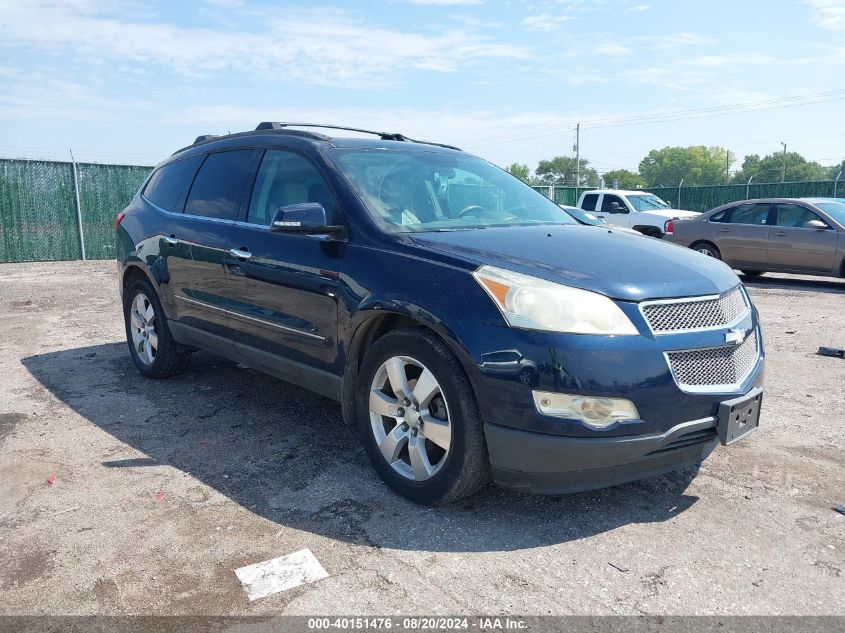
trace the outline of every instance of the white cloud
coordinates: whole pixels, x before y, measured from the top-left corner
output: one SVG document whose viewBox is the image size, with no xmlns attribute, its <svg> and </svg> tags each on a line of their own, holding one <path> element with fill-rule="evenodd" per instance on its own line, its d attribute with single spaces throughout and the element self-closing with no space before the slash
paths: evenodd
<svg viewBox="0 0 845 633">
<path fill-rule="evenodd" d="M 479 5 L 483 3 L 482 0 L 405 0 L 411 4 L 437 6 L 448 6 L 471 5 Z"/>
<path fill-rule="evenodd" d="M 0 42 L 6 46 L 28 47 L 45 52 L 80 54 L 99 61 L 120 59 L 165 66 L 187 75 L 200 75 L 226 69 L 261 75 L 267 78 L 317 84 L 358 88 L 370 88 L 395 83 L 402 71 L 419 70 L 450 72 L 497 58 L 531 59 L 527 50 L 514 44 L 498 42 L 466 28 L 441 31 L 434 35 L 400 31 L 364 22 L 339 9 L 290 9 L 263 20 L 261 30 L 220 30 L 182 27 L 159 21 L 127 21 L 82 11 L 62 3 L 44 1 L 36 2 L 0 4 Z"/>
<path fill-rule="evenodd" d="M 824 29 L 838 31 L 845 31 L 845 0 L 808 0 L 807 4 L 813 8 L 814 12 L 814 18 L 817 24 Z"/>
<path fill-rule="evenodd" d="M 650 5 L 640 4 L 642 5 L 637 5 L 633 6 L 626 10 L 626 12 L 642 12 L 647 11 L 651 9 Z"/>
<path fill-rule="evenodd" d="M 700 44 L 709 43 L 708 39 L 696 34 L 687 32 L 680 32 L 675 34 L 667 35 L 639 36 L 637 39 L 654 44 L 655 48 L 662 49 L 673 48 L 679 46 Z"/>
<path fill-rule="evenodd" d="M 596 49 L 596 51 L 601 54 L 607 55 L 624 56 L 632 53 L 631 49 L 621 45 L 613 43 L 601 44 Z"/>
<path fill-rule="evenodd" d="M 525 17 L 523 21 L 525 28 L 529 30 L 536 31 L 550 32 L 559 29 L 562 23 L 571 19 L 569 16 L 561 15 L 553 15 L 545 13 L 542 14 Z"/>
</svg>

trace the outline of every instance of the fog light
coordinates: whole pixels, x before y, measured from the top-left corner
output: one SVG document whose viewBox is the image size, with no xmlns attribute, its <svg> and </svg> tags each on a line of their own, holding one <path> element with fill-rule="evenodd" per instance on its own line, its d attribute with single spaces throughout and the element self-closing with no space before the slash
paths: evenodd
<svg viewBox="0 0 845 633">
<path fill-rule="evenodd" d="M 625 399 L 593 397 L 578 395 L 533 391 L 533 395 L 536 408 L 541 414 L 560 418 L 578 419 L 588 426 L 600 429 L 605 428 L 621 420 L 634 420 L 639 419 L 638 411 L 633 403 Z"/>
</svg>

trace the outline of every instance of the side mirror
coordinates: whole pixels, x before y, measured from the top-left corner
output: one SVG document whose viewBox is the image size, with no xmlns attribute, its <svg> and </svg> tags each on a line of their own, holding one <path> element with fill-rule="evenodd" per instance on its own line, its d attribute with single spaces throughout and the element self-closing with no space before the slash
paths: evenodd
<svg viewBox="0 0 845 633">
<path fill-rule="evenodd" d="M 627 213 L 627 208 L 624 207 L 617 202 L 610 202 L 610 213 L 616 214 L 619 213 Z"/>
<path fill-rule="evenodd" d="M 342 231 L 343 227 L 339 225 L 328 225 L 325 208 L 318 202 L 307 202 L 288 205 L 279 208 L 276 213 L 270 226 L 271 231 L 278 232 L 319 234 L 317 233 L 337 233 Z"/>
<path fill-rule="evenodd" d="M 805 228 L 811 228 L 819 230 L 825 230 L 829 227 L 822 221 L 817 219 L 812 219 L 803 224 Z"/>
</svg>

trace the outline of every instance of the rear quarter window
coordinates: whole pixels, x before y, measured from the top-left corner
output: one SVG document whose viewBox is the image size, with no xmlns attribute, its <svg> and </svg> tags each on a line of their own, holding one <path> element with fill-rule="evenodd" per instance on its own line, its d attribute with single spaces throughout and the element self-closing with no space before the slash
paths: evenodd
<svg viewBox="0 0 845 633">
<path fill-rule="evenodd" d="M 169 163 L 157 169 L 146 185 L 142 194 L 146 199 L 155 205 L 167 211 L 174 211 L 182 194 L 192 179 L 201 160 L 202 156 L 194 156 Z"/>
</svg>

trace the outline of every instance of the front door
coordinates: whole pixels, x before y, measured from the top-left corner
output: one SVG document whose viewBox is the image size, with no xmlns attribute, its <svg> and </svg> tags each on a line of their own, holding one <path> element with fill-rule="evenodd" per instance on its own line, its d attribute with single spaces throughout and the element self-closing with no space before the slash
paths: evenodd
<svg viewBox="0 0 845 633">
<path fill-rule="evenodd" d="M 837 232 L 812 210 L 799 204 L 778 204 L 774 224 L 770 231 L 767 253 L 767 267 L 771 269 L 830 273 L 833 268 L 837 241 Z M 819 221 L 825 224 L 825 228 L 807 226 L 812 221 Z"/>
<path fill-rule="evenodd" d="M 721 216 L 721 221 L 713 222 L 716 244 L 721 254 L 723 261 L 734 267 L 765 267 L 767 243 L 770 229 L 768 222 L 771 205 L 767 203 L 750 203 L 736 206 Z"/>
<path fill-rule="evenodd" d="M 609 224 L 618 226 L 631 227 L 631 215 L 626 203 L 620 196 L 613 194 L 604 194 L 602 198 L 598 209 L 596 215 L 604 220 Z"/>
<path fill-rule="evenodd" d="M 291 151 L 271 149 L 264 154 L 254 185 L 248 209 L 231 231 L 226 255 L 228 314 L 237 352 L 247 364 L 329 396 L 337 385 L 337 305 L 338 283 L 345 242 L 326 236 L 274 232 L 270 230 L 271 220 L 280 207 L 303 202 L 320 202 L 325 207 L 330 224 L 340 224 L 344 221 L 335 197 L 314 165 L 302 155 Z"/>
</svg>

